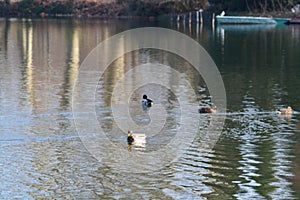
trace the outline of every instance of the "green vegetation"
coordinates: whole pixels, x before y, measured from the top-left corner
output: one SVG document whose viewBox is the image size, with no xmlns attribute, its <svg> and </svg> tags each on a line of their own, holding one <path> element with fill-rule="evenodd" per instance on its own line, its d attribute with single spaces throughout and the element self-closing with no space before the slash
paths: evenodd
<svg viewBox="0 0 300 200">
<path fill-rule="evenodd" d="M 288 11 L 297 4 L 300 4 L 300 0 L 208 0 L 131 0 L 118 0 L 114 3 L 104 4 L 96 3 L 76 2 L 71 0 L 50 2 L 47 0 L 23 0 L 16 3 L 10 4 L 8 0 L 0 1 L 0 16 L 22 16 L 69 15 L 91 16 L 98 17 L 112 17 L 135 16 L 147 17 L 175 13 L 181 13 L 202 9 L 217 13 L 223 10 L 230 12 L 241 12 L 258 13 L 263 14 L 272 12 L 283 13 Z"/>
</svg>

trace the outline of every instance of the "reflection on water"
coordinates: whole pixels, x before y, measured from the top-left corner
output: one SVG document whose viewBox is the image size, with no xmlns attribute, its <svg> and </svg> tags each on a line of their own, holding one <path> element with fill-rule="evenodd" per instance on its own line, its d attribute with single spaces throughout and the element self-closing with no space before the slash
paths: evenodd
<svg viewBox="0 0 300 200">
<path fill-rule="evenodd" d="M 24 199 L 53 197 L 58 198 L 126 198 L 139 199 L 143 198 L 206 199 L 296 199 L 300 197 L 300 148 L 300 125 L 298 112 L 292 116 L 278 116 L 274 111 L 279 108 L 289 105 L 300 112 L 299 98 L 300 94 L 299 66 L 300 26 L 265 27 L 247 26 L 221 26 L 213 27 L 163 22 L 49 19 L 35 19 L 29 20 L 15 19 L 1 20 L 0 25 L 0 179 L 0 197 L 5 199 L 20 198 Z M 87 152 L 77 134 L 73 122 L 71 97 L 74 81 L 77 77 L 80 64 L 96 44 L 116 33 L 132 28 L 143 26 L 161 26 L 181 31 L 199 41 L 210 54 L 219 67 L 226 87 L 228 102 L 228 112 L 226 122 L 221 136 L 213 151 L 208 151 L 201 147 L 201 136 L 196 138 L 182 158 L 164 169 L 148 174 L 119 174 L 104 166 Z M 111 95 L 118 78 L 134 66 L 149 62 L 169 65 L 178 70 L 183 77 L 169 76 L 170 85 L 182 87 L 181 78 L 186 76 L 199 92 L 199 104 L 204 105 L 209 104 L 211 98 L 202 80 L 189 70 L 189 64 L 169 53 L 152 50 L 133 51 L 116 60 L 100 80 L 103 88 L 97 88 L 97 100 L 96 108 L 100 125 L 109 132 L 113 141 L 122 143 L 123 139 L 117 130 L 112 130 L 114 117 L 111 112 Z M 136 123 L 148 124 L 147 113 L 141 112 L 140 102 L 142 91 L 150 91 L 152 98 L 165 106 L 168 120 L 163 137 L 155 137 L 146 144 L 146 149 L 167 143 L 176 131 L 180 107 L 177 96 L 169 90 L 149 85 L 138 89 L 132 95 L 131 117 Z M 210 116 L 201 116 L 200 131 L 204 131 Z M 123 143 L 127 151 L 126 136 Z"/>
</svg>

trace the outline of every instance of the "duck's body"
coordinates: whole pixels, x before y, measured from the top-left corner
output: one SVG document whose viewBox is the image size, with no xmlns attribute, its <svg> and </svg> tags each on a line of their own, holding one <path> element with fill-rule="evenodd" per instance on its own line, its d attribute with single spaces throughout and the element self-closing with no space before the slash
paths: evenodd
<svg viewBox="0 0 300 200">
<path fill-rule="evenodd" d="M 287 108 L 283 108 L 278 111 L 279 114 L 288 115 L 292 114 L 293 112 L 292 108 L 289 106 Z"/>
<path fill-rule="evenodd" d="M 134 141 L 134 138 L 131 133 L 128 133 L 127 139 L 127 143 L 131 145 Z"/>
<path fill-rule="evenodd" d="M 143 107 L 151 107 L 153 103 L 153 101 L 152 100 L 147 98 L 147 95 L 143 95 L 142 104 Z"/>
<path fill-rule="evenodd" d="M 203 107 L 199 109 L 199 113 L 215 113 L 216 111 L 216 106 L 211 106 L 213 107 Z"/>
</svg>

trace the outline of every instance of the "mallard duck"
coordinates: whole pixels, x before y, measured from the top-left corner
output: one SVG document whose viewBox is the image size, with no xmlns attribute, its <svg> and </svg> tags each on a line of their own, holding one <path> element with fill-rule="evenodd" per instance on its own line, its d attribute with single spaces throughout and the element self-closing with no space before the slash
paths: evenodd
<svg viewBox="0 0 300 200">
<path fill-rule="evenodd" d="M 134 138 L 130 132 L 128 132 L 127 139 L 127 143 L 131 145 L 134 141 Z"/>
<path fill-rule="evenodd" d="M 199 109 L 199 113 L 215 113 L 217 108 L 215 107 L 217 106 L 214 106 L 210 107 L 203 107 Z"/>
<path fill-rule="evenodd" d="M 293 111 L 291 107 L 289 106 L 286 108 L 281 108 L 278 112 L 278 114 L 289 115 L 293 113 Z"/>
<path fill-rule="evenodd" d="M 151 107 L 153 103 L 153 101 L 152 100 L 147 98 L 147 95 L 143 95 L 142 104 L 143 108 L 144 106 L 147 107 Z"/>
<path fill-rule="evenodd" d="M 130 131 L 128 131 L 127 140 L 127 141 L 129 145 L 133 145 L 141 147 L 145 147 L 146 141 L 146 135 L 144 134 L 134 134 Z"/>
</svg>

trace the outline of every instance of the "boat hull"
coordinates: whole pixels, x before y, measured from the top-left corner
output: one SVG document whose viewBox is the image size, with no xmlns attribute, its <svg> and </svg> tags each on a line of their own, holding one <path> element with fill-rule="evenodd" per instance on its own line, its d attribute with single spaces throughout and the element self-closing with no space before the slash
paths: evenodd
<svg viewBox="0 0 300 200">
<path fill-rule="evenodd" d="M 300 17 L 294 17 L 296 18 L 292 18 L 288 23 L 289 24 L 300 24 Z"/>
<path fill-rule="evenodd" d="M 222 24 L 275 24 L 277 23 L 275 19 L 266 17 L 260 17 L 242 16 L 216 16 L 216 19 L 217 23 Z"/>
<path fill-rule="evenodd" d="M 291 19 L 289 18 L 273 18 L 276 22 L 278 24 L 288 24 Z"/>
</svg>

